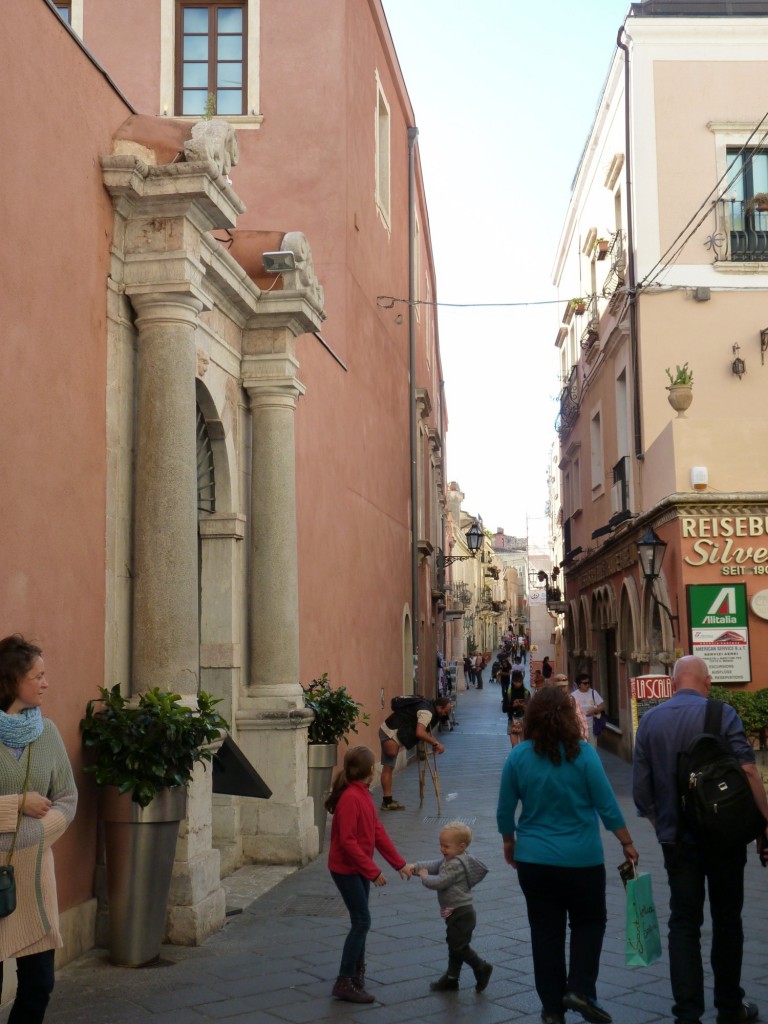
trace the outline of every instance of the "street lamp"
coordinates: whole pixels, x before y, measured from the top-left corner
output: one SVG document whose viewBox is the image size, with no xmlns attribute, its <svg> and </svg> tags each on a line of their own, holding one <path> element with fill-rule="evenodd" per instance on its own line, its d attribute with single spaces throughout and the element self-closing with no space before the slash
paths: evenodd
<svg viewBox="0 0 768 1024">
<path fill-rule="evenodd" d="M 650 526 L 645 534 L 637 543 L 638 557 L 644 579 L 651 584 L 650 592 L 655 604 L 660 608 L 664 610 L 673 626 L 675 638 L 678 630 L 674 628 L 675 624 L 679 625 L 679 602 L 676 594 L 676 607 L 678 611 L 678 615 L 673 615 L 670 609 L 657 598 L 653 583 L 660 575 L 667 546 L 655 533 Z"/>
<path fill-rule="evenodd" d="M 458 561 L 473 559 L 482 546 L 484 538 L 484 533 L 478 522 L 475 520 L 465 534 L 466 541 L 470 554 L 468 555 L 461 555 L 441 556 L 441 566 L 444 567 Z"/>
</svg>

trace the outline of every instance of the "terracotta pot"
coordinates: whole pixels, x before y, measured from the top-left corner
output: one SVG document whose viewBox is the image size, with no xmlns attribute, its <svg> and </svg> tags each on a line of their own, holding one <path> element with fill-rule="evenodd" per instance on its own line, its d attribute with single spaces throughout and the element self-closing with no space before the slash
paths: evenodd
<svg viewBox="0 0 768 1024">
<path fill-rule="evenodd" d="M 667 387 L 669 403 L 676 412 L 679 418 L 685 418 L 685 412 L 691 405 L 693 398 L 692 385 L 671 385 Z"/>
</svg>

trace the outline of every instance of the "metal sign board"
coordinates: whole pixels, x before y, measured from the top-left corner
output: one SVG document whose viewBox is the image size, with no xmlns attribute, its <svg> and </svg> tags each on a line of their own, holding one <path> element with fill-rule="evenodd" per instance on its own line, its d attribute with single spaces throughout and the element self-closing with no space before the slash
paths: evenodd
<svg viewBox="0 0 768 1024">
<path fill-rule="evenodd" d="M 748 617 L 746 584 L 724 584 L 687 585 L 687 593 L 692 653 L 706 661 L 714 683 L 745 683 L 751 681 Z"/>
</svg>

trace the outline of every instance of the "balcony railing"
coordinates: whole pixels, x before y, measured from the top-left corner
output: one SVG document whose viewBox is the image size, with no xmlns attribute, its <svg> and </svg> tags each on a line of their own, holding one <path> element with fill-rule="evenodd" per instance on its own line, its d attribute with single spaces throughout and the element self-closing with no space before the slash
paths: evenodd
<svg viewBox="0 0 768 1024">
<path fill-rule="evenodd" d="M 585 316 L 585 326 L 581 338 L 581 348 L 587 350 L 598 340 L 599 334 L 599 324 L 600 316 L 598 304 L 598 297 L 596 294 L 589 297 L 587 309 Z"/>
<path fill-rule="evenodd" d="M 709 244 L 718 260 L 737 262 L 768 262 L 768 210 L 760 210 L 752 207 L 749 200 L 723 199 L 717 203 L 718 231 L 709 238 Z"/>
<path fill-rule="evenodd" d="M 608 298 L 612 296 L 623 283 L 626 269 L 626 257 L 623 231 L 617 231 L 614 236 L 609 250 L 610 268 L 603 285 L 602 292 L 603 297 Z"/>
<path fill-rule="evenodd" d="M 562 440 L 569 433 L 578 415 L 578 368 L 574 365 L 560 397 L 560 409 L 557 421 L 556 428 Z"/>
</svg>

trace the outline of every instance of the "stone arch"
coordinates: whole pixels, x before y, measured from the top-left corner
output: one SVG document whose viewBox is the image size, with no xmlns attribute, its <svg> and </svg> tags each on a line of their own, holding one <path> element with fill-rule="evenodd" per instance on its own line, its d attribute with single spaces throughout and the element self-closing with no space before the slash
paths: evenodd
<svg viewBox="0 0 768 1024">
<path fill-rule="evenodd" d="M 224 512 L 232 510 L 233 499 L 231 482 L 233 475 L 230 468 L 234 463 L 234 451 L 230 452 L 227 438 L 220 414 L 213 397 L 204 383 L 198 377 L 195 382 L 197 407 L 204 420 L 213 462 L 213 476 L 215 481 L 216 503 L 216 511 Z"/>
<path fill-rule="evenodd" d="M 641 632 L 642 622 L 640 598 L 638 594 L 636 582 L 633 577 L 625 577 L 622 586 L 619 606 L 618 629 L 618 646 L 622 660 L 631 661 L 637 660 L 633 657 L 642 645 L 642 636 Z"/>
<path fill-rule="evenodd" d="M 586 656 L 591 649 L 592 621 L 590 603 L 589 599 L 586 595 L 582 595 L 580 602 L 580 614 L 578 646 L 582 656 Z"/>
</svg>

